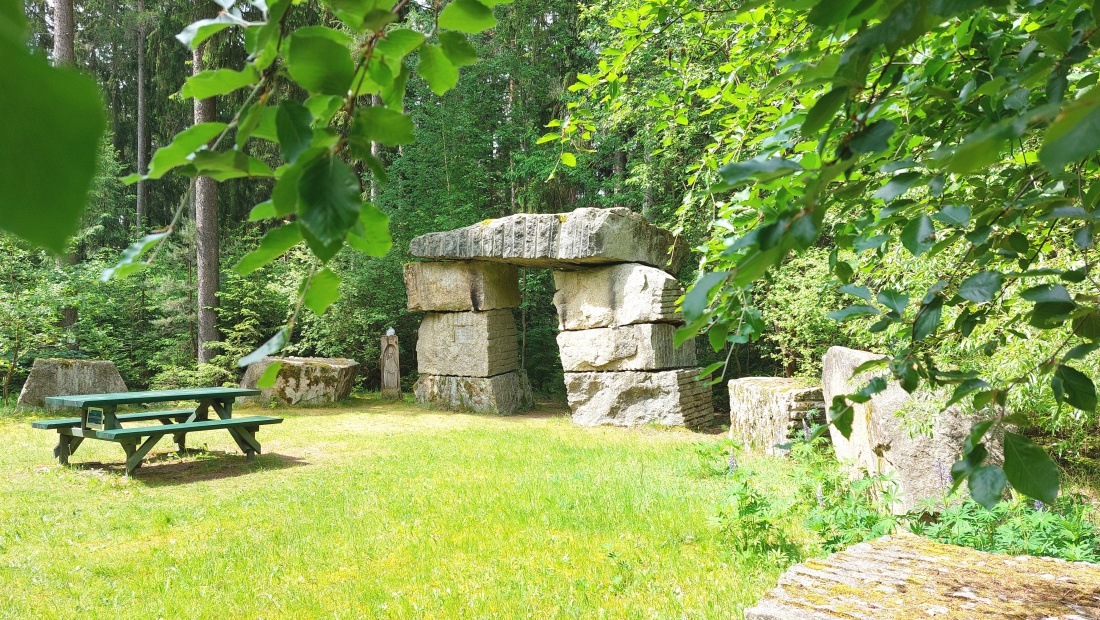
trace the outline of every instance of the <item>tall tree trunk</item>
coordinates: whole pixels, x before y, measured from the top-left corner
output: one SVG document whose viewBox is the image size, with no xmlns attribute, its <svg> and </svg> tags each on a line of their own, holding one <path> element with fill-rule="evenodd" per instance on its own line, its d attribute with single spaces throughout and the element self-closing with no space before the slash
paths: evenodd
<svg viewBox="0 0 1100 620">
<path fill-rule="evenodd" d="M 197 257 L 197 298 L 198 348 L 197 355 L 199 363 L 210 363 L 215 351 L 209 344 L 220 339 L 216 321 L 217 293 L 219 289 L 219 247 L 217 205 L 217 183 L 208 177 L 199 177 L 196 182 L 195 193 L 196 251 Z M 214 98 L 194 101 L 194 124 L 216 121 L 216 103 Z M 193 75 L 202 71 L 202 58 L 205 45 L 201 45 L 193 52 Z"/>
<path fill-rule="evenodd" d="M 371 203 L 377 206 L 381 192 L 381 181 L 371 173 L 370 196 Z M 382 153 L 382 144 L 378 142 L 371 142 L 371 155 L 381 161 Z M 374 94 L 371 97 L 371 105 L 377 107 L 382 106 L 382 100 L 380 95 Z"/>
<path fill-rule="evenodd" d="M 58 66 L 70 66 L 75 65 L 73 0 L 51 0 L 53 12 L 54 26 L 53 56 L 54 64 Z"/>
<path fill-rule="evenodd" d="M 144 15 L 144 0 L 137 0 L 137 11 L 139 15 L 137 50 L 137 108 L 136 115 L 137 119 L 136 134 L 137 172 L 144 175 L 147 171 L 147 156 L 145 82 L 145 61 L 146 29 Z M 146 185 L 144 181 L 138 181 L 136 191 L 136 224 L 139 234 L 143 231 L 146 209 Z"/>
</svg>

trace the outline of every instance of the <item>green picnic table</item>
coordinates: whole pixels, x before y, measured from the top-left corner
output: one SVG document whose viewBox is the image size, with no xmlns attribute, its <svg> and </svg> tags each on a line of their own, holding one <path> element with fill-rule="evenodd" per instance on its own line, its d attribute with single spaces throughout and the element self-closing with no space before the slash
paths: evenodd
<svg viewBox="0 0 1100 620">
<path fill-rule="evenodd" d="M 255 436 L 259 426 L 283 422 L 281 418 L 264 416 L 232 417 L 232 407 L 236 398 L 259 395 L 259 390 L 218 387 L 48 397 L 44 399 L 47 405 L 80 408 L 80 417 L 37 421 L 31 423 L 34 428 L 58 431 L 59 441 L 53 454 L 63 466 L 85 439 L 98 439 L 121 444 L 126 454 L 126 475 L 130 474 L 140 466 L 143 459 L 163 436 L 172 435 L 180 450 L 185 450 L 186 433 L 226 428 L 250 461 L 262 449 Z M 177 401 L 194 401 L 198 404 L 192 409 L 116 413 L 119 405 L 141 405 Z M 155 421 L 161 424 L 123 427 L 124 424 Z M 209 412 L 212 408 L 218 419 L 210 419 Z"/>
</svg>

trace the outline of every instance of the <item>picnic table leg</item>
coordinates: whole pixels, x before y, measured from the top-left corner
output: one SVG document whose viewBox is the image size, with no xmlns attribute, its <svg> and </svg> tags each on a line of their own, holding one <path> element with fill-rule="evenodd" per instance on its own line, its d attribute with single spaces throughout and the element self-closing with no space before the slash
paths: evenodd
<svg viewBox="0 0 1100 620">
<path fill-rule="evenodd" d="M 174 433 L 173 438 L 177 446 L 179 452 L 185 452 L 186 448 L 186 433 L 182 432 L 178 433 Z M 178 421 L 195 421 L 192 419 L 196 414 L 194 413 L 189 416 L 179 416 L 177 420 L 173 420 L 172 418 L 157 418 L 163 425 L 170 425 L 175 423 Z"/>
<path fill-rule="evenodd" d="M 148 437 L 140 446 L 135 448 L 135 444 L 123 444 L 125 449 L 129 445 L 127 452 L 126 474 L 131 475 L 133 471 L 141 466 L 142 460 L 155 445 L 165 434 L 156 434 Z"/>
<path fill-rule="evenodd" d="M 69 464 L 69 457 L 71 453 L 71 436 L 59 433 L 59 442 L 54 450 L 54 454 L 61 465 L 66 466 Z"/>
</svg>

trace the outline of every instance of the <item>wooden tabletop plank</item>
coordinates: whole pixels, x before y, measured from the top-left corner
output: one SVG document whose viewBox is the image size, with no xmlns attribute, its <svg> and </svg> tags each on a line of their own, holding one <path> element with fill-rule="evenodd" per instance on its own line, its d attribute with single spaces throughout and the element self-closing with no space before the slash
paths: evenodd
<svg viewBox="0 0 1100 620">
<path fill-rule="evenodd" d="M 131 392 L 107 394 L 93 394 L 46 397 L 45 401 L 48 405 L 80 408 L 113 405 L 134 404 L 188 400 L 225 399 L 248 396 L 256 396 L 260 394 L 260 390 L 250 389 L 218 387 L 214 388 L 198 388 Z"/>
</svg>

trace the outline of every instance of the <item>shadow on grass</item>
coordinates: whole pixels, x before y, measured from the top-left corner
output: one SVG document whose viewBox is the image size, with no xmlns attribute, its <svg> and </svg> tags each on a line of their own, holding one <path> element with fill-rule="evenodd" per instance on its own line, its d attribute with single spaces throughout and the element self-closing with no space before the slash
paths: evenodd
<svg viewBox="0 0 1100 620">
<path fill-rule="evenodd" d="M 254 461 L 248 461 L 244 455 L 239 453 L 198 449 L 186 449 L 182 455 L 178 452 L 157 453 L 146 458 L 133 474 L 133 478 L 150 487 L 181 485 L 205 481 L 233 478 L 270 470 L 278 470 L 311 465 L 308 461 L 295 456 L 271 453 L 257 455 Z M 74 462 L 71 466 L 75 470 L 100 472 L 125 476 L 125 462 Z"/>
</svg>

